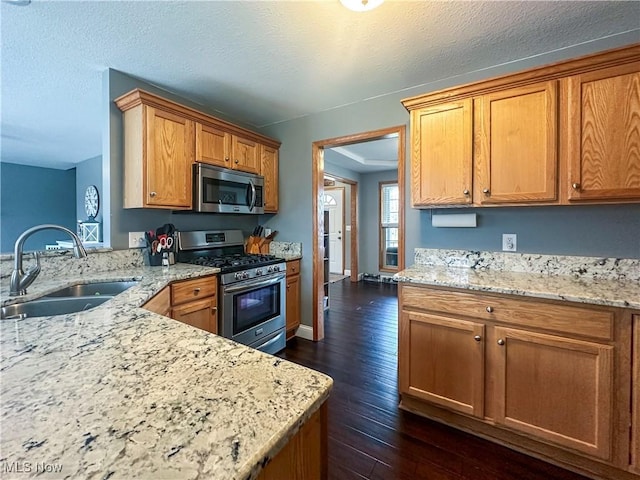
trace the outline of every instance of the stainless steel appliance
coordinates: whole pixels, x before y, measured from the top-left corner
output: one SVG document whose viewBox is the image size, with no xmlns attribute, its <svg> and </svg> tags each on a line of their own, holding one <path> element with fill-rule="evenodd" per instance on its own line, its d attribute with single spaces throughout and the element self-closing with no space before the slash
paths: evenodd
<svg viewBox="0 0 640 480">
<path fill-rule="evenodd" d="M 196 162 L 193 167 L 193 209 L 198 212 L 248 214 L 264 214 L 263 196 L 264 182 L 264 177 L 258 175 L 230 170 Z"/>
<path fill-rule="evenodd" d="M 218 296 L 218 333 L 225 337 L 268 353 L 275 353 L 286 347 L 286 281 L 286 264 L 284 260 L 271 255 L 250 255 L 244 253 L 244 239 L 241 230 L 224 230 L 220 231 L 200 231 L 178 232 L 178 241 L 177 262 L 211 266 L 220 268 Z"/>
</svg>

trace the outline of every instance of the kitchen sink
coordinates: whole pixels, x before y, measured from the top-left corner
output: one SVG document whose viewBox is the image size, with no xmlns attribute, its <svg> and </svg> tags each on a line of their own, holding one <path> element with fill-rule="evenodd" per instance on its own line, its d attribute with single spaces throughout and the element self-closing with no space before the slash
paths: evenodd
<svg viewBox="0 0 640 480">
<path fill-rule="evenodd" d="M 104 282 L 85 284 L 79 284 L 64 288 L 47 295 L 46 298 L 55 297 L 84 297 L 91 296 L 116 295 L 138 284 L 138 281 L 111 281 L 109 282 Z"/>
<path fill-rule="evenodd" d="M 59 297 L 46 297 L 27 302 L 5 306 L 0 309 L 0 319 L 7 319 L 59 315 L 84 311 L 98 306 L 112 298 L 114 295 L 101 295 L 89 296 Z"/>
</svg>

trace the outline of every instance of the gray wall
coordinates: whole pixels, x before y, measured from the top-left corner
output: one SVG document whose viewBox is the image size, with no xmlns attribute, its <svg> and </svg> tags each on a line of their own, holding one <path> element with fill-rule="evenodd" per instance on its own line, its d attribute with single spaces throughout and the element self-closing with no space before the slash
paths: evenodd
<svg viewBox="0 0 640 480">
<path fill-rule="evenodd" d="M 62 225 L 76 232 L 75 198 L 76 194 L 75 177 L 75 169 L 63 170 L 20 165 L 2 162 L 0 166 L 1 189 L 0 200 L 0 252 L 5 253 L 13 252 L 15 241 L 24 230 L 39 224 L 48 223 Z M 55 244 L 55 240 L 69 240 L 65 233 L 47 230 L 33 235 L 25 242 L 25 251 L 44 250 L 46 244 Z"/>
<path fill-rule="evenodd" d="M 379 219 L 379 182 L 386 181 L 397 181 L 398 175 L 398 170 L 369 173 L 361 175 L 361 215 L 362 219 L 361 232 L 361 238 L 367 240 L 360 242 L 361 251 L 360 256 L 361 265 L 359 270 L 363 273 L 367 273 L 380 274 L 379 265 L 379 249 L 380 242 Z M 390 275 L 386 271 L 384 275 Z"/>
<path fill-rule="evenodd" d="M 270 126 L 263 129 L 264 133 L 282 141 L 280 153 L 280 213 L 269 220 L 269 226 L 284 232 L 281 240 L 302 241 L 305 255 L 302 262 L 302 320 L 305 325 L 312 325 L 312 224 L 315 220 L 311 204 L 311 142 L 403 124 L 408 126 L 409 115 L 400 102 L 403 98 L 513 72 L 632 43 L 637 41 L 637 33 L 614 36 L 522 60 L 488 68 L 414 88 Z M 555 253 L 571 253 L 580 255 L 640 257 L 640 205 L 623 206 L 498 208 L 482 210 L 481 227 L 474 229 L 434 229 L 429 226 L 429 212 L 412 209 L 408 203 L 410 199 L 406 194 L 405 225 L 405 248 L 407 265 L 413 264 L 413 252 L 415 247 L 444 247 L 478 249 L 500 249 L 495 237 L 498 232 L 521 233 L 518 242 L 520 252 Z M 408 156 L 406 166 L 406 179 L 410 178 Z M 408 135 L 406 153 L 411 152 Z"/>
<path fill-rule="evenodd" d="M 102 222 L 103 218 L 104 200 L 102 180 L 102 156 L 97 156 L 76 164 L 76 218 L 80 221 L 88 221 L 84 206 L 84 201 L 86 188 L 91 185 L 96 185 L 99 195 L 99 209 L 95 221 Z"/>
<path fill-rule="evenodd" d="M 103 103 L 105 124 L 103 126 L 103 139 L 110 139 L 103 142 L 102 182 L 104 195 L 104 218 L 109 220 L 103 222 L 105 244 L 117 249 L 128 249 L 128 231 L 144 231 L 161 226 L 166 223 L 173 223 L 178 230 L 234 228 L 242 229 L 247 234 L 251 232 L 260 219 L 254 215 L 232 215 L 177 213 L 167 210 L 139 209 L 123 209 L 123 130 L 122 113 L 112 100 L 136 88 L 140 88 L 172 100 L 247 128 L 251 128 L 210 109 L 118 71 L 110 69 L 103 74 Z"/>
</svg>

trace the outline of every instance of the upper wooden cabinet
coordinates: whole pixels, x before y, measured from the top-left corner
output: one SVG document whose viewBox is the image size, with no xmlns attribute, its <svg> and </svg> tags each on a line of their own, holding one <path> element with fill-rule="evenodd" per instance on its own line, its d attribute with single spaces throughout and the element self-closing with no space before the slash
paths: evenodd
<svg viewBox="0 0 640 480">
<path fill-rule="evenodd" d="M 557 81 L 552 81 L 525 87 L 519 87 L 481 96 L 474 100 L 476 138 L 474 164 L 474 203 L 481 204 L 552 201 L 557 200 L 557 126 L 558 122 L 557 91 Z"/>
<path fill-rule="evenodd" d="M 280 142 L 139 89 L 136 89 L 114 100 L 123 113 L 124 127 L 124 208 L 162 208 L 176 210 L 192 208 L 192 165 L 195 161 L 251 173 L 265 175 L 265 190 L 269 196 L 267 211 L 274 213 L 278 210 L 277 159 Z"/>
<path fill-rule="evenodd" d="M 595 200 L 640 199 L 640 61 L 632 64 L 609 68 L 570 77 L 566 80 L 567 84 L 568 132 L 567 147 L 569 160 L 568 197 L 570 201 Z"/>
<path fill-rule="evenodd" d="M 242 171 L 256 174 L 260 174 L 260 144 L 256 142 L 239 136 L 233 135 L 231 140 L 232 148 L 232 158 L 233 168 Z"/>
<path fill-rule="evenodd" d="M 640 202 L 640 44 L 627 47 L 406 99 L 402 103 L 410 111 L 412 157 L 411 174 L 412 206 L 417 207 L 472 204 L 482 206 L 544 204 L 568 204 L 580 202 Z"/>
<path fill-rule="evenodd" d="M 412 206 L 441 205 L 471 203 L 472 177 L 472 103 L 470 98 L 462 101 L 422 108 L 411 112 L 411 136 L 412 148 L 411 171 Z"/>
<path fill-rule="evenodd" d="M 231 139 L 231 135 L 223 130 L 206 124 L 196 123 L 196 161 L 227 168 L 232 168 L 232 162 L 230 161 Z"/>
<path fill-rule="evenodd" d="M 192 197 L 191 165 L 194 157 L 194 123 L 190 120 L 163 109 L 141 104 L 124 112 L 124 195 L 123 204 L 124 208 L 148 208 L 191 209 Z"/>
<path fill-rule="evenodd" d="M 261 159 L 260 173 L 264 178 L 265 183 L 264 194 L 264 209 L 265 213 L 275 213 L 278 211 L 279 187 L 279 153 L 277 149 L 265 145 L 261 145 L 260 161 Z"/>
</svg>

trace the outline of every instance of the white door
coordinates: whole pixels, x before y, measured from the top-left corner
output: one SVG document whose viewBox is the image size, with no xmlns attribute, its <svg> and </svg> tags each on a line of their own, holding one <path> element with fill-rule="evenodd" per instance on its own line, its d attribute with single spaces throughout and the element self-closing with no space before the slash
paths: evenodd
<svg viewBox="0 0 640 480">
<path fill-rule="evenodd" d="M 343 197 L 344 191 L 341 187 L 340 189 L 325 190 L 325 208 L 329 213 L 329 265 L 330 273 L 334 273 L 342 275 L 344 271 L 343 266 Z"/>
</svg>

